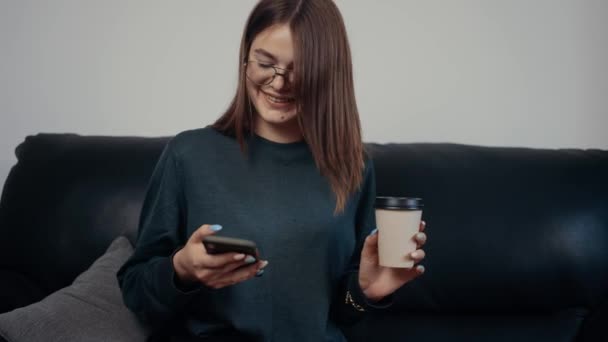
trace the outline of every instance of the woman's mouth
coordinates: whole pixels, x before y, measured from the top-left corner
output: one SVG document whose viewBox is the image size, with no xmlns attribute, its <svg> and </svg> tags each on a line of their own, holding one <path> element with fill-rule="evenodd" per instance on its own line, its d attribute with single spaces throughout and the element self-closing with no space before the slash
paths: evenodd
<svg viewBox="0 0 608 342">
<path fill-rule="evenodd" d="M 295 99 L 292 97 L 277 97 L 270 95 L 266 93 L 263 93 L 266 100 L 272 104 L 277 105 L 284 105 L 293 103 Z"/>
</svg>

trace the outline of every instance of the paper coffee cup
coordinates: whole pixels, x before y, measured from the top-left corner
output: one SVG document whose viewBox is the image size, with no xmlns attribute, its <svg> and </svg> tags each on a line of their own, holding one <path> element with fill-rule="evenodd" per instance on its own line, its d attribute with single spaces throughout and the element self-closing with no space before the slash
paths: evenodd
<svg viewBox="0 0 608 342">
<path fill-rule="evenodd" d="M 379 264 L 386 267 L 405 268 L 411 268 L 414 264 L 414 260 L 408 254 L 416 250 L 417 244 L 414 236 L 419 232 L 419 227 L 421 222 L 423 202 L 421 198 L 405 197 L 377 197 L 375 202 L 376 214 L 376 220 L 378 231 Z"/>
</svg>

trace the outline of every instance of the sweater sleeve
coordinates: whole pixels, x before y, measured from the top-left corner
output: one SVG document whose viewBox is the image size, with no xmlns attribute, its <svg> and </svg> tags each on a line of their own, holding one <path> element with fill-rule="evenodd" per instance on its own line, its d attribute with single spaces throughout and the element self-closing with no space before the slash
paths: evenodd
<svg viewBox="0 0 608 342">
<path fill-rule="evenodd" d="M 138 230 L 138 236 L 134 253 L 118 272 L 117 276 L 125 304 L 143 321 L 151 325 L 168 322 L 181 313 L 190 299 L 202 290 L 202 286 L 189 289 L 183 289 L 177 286 L 175 271 L 173 267 L 172 258 L 175 252 L 186 242 L 185 223 L 185 207 L 180 176 L 178 159 L 175 154 L 172 140 L 165 147 L 153 172 L 142 207 Z"/>
<path fill-rule="evenodd" d="M 384 309 L 393 304 L 392 294 L 377 302 L 373 302 L 367 299 L 359 285 L 359 266 L 362 248 L 366 237 L 376 228 L 375 205 L 376 191 L 374 166 L 370 157 L 366 163 L 363 184 L 361 188 L 361 195 L 357 209 L 355 221 L 356 239 L 356 247 L 347 270 L 341 278 L 337 293 L 332 303 L 332 314 L 335 321 L 344 325 L 351 325 L 356 323 L 367 313 Z"/>
</svg>

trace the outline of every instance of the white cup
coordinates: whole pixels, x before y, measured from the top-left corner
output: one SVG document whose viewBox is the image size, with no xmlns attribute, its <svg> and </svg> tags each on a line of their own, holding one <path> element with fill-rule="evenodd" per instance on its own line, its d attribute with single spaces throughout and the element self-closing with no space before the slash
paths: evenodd
<svg viewBox="0 0 608 342">
<path fill-rule="evenodd" d="M 422 211 L 423 203 L 421 198 L 403 197 L 377 197 L 375 205 L 376 211 L 376 220 L 378 231 L 379 264 L 386 267 L 405 268 L 413 268 L 414 260 L 408 255 L 412 252 L 416 250 L 417 244 L 415 236 L 419 231 L 422 215 Z"/>
</svg>

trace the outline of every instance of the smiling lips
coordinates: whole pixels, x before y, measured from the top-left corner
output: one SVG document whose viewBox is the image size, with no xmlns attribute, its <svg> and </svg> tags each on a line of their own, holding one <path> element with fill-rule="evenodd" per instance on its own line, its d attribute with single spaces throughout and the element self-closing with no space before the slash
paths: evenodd
<svg viewBox="0 0 608 342">
<path fill-rule="evenodd" d="M 271 95 L 264 92 L 263 93 L 268 101 L 273 104 L 283 105 L 292 103 L 295 99 L 292 97 L 276 97 Z"/>
</svg>

